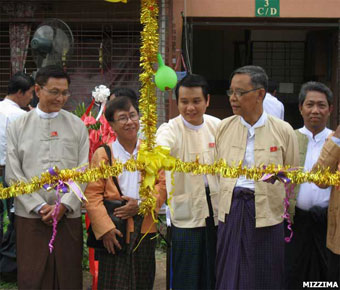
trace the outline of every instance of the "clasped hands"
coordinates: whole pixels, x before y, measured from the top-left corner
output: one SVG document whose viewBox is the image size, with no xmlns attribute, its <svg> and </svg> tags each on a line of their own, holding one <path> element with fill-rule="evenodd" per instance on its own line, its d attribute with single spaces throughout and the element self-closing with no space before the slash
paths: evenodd
<svg viewBox="0 0 340 290">
<path fill-rule="evenodd" d="M 41 217 L 42 223 L 43 221 L 46 225 L 51 226 L 53 225 L 53 217 L 52 215 L 55 209 L 56 205 L 52 205 L 46 204 L 39 210 L 39 213 Z M 59 211 L 57 217 L 57 221 L 59 222 L 64 215 L 67 210 L 67 208 L 62 204 L 60 204 L 59 207 Z"/>
</svg>

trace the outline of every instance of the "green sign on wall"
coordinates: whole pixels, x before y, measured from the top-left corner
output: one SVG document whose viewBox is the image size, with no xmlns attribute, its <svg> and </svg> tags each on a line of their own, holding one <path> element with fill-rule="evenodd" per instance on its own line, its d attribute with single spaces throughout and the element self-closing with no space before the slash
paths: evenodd
<svg viewBox="0 0 340 290">
<path fill-rule="evenodd" d="M 279 17 L 280 15 L 280 0 L 255 0 L 255 16 L 258 17 Z"/>
</svg>

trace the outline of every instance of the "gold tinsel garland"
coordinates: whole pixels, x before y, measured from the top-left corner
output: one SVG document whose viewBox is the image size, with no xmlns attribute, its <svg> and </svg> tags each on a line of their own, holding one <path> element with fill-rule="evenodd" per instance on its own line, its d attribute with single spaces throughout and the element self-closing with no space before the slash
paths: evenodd
<svg viewBox="0 0 340 290">
<path fill-rule="evenodd" d="M 157 62 L 157 56 L 159 39 L 158 30 L 158 9 L 157 0 L 141 0 L 141 15 L 140 20 L 144 30 L 141 32 L 140 65 L 142 69 L 140 76 L 141 87 L 140 91 L 139 108 L 142 116 L 141 119 L 143 126 L 142 131 L 145 138 L 146 149 L 150 151 L 154 148 L 155 142 L 155 135 L 157 128 L 157 110 L 156 87 L 153 81 L 154 73 L 153 65 Z"/>
<path fill-rule="evenodd" d="M 138 160 L 130 160 L 123 164 L 117 161 L 111 166 L 102 163 L 98 168 L 87 168 L 82 171 L 78 169 L 69 169 L 59 170 L 57 177 L 47 172 L 43 173 L 40 178 L 35 176 L 28 182 L 16 182 L 7 188 L 3 188 L 0 184 L 0 198 L 2 199 L 32 193 L 42 188 L 44 184 L 55 184 L 60 180 L 64 182 L 71 180 L 80 183 L 86 183 L 95 181 L 102 178 L 106 179 L 112 176 L 117 176 L 122 173 L 124 169 L 130 171 L 149 171 L 147 178 L 145 179 L 147 184 L 145 189 L 152 189 L 145 193 L 148 197 L 145 201 L 143 210 L 153 208 L 154 196 L 153 198 L 154 186 L 151 181 L 157 179 L 157 172 L 161 169 L 177 172 L 188 173 L 192 173 L 196 175 L 209 174 L 216 174 L 226 178 L 237 178 L 244 175 L 257 181 L 261 179 L 264 174 L 272 174 L 276 177 L 279 173 L 283 173 L 295 184 L 300 184 L 306 182 L 330 186 L 340 186 L 340 172 L 333 173 L 328 169 L 324 169 L 320 168 L 313 171 L 305 172 L 301 169 L 293 169 L 287 166 L 286 167 L 271 165 L 264 167 L 259 167 L 247 168 L 240 165 L 235 166 L 226 164 L 226 162 L 222 160 L 211 165 L 201 164 L 197 161 L 191 162 L 184 162 L 167 155 L 163 148 L 156 147 L 154 152 L 144 151 L 145 155 Z M 149 158 L 148 166 L 142 158 Z M 151 172 L 147 167 L 153 168 Z"/>
<path fill-rule="evenodd" d="M 142 69 L 140 76 L 141 87 L 140 91 L 139 108 L 142 116 L 141 119 L 143 125 L 142 130 L 145 139 L 145 143 L 141 147 L 138 155 L 138 159 L 144 162 L 148 160 L 140 156 L 146 155 L 153 152 L 155 144 L 155 135 L 157 128 L 157 110 L 156 87 L 153 81 L 154 73 L 153 64 L 157 62 L 157 56 L 159 39 L 158 32 L 158 12 L 159 14 L 157 0 L 141 0 L 141 12 L 140 21 L 143 26 L 143 31 L 141 32 L 140 65 Z M 157 190 L 154 188 L 155 178 L 150 178 L 151 174 L 146 170 L 141 172 L 143 182 L 141 184 L 139 194 L 142 202 L 139 208 L 139 213 L 144 215 L 150 212 L 153 216 L 156 205 L 155 191 Z M 157 177 L 158 171 L 153 172 Z M 154 216 L 153 217 L 154 221 L 157 221 Z"/>
<path fill-rule="evenodd" d="M 108 178 L 112 176 L 117 176 L 125 170 L 132 171 L 141 171 L 143 182 L 140 187 L 140 195 L 142 202 L 140 209 L 140 214 L 154 213 L 155 205 L 155 181 L 160 170 L 168 170 L 172 172 L 172 185 L 174 172 L 190 173 L 197 175 L 208 174 L 219 175 L 225 178 L 237 178 L 243 175 L 258 182 L 265 174 L 271 174 L 274 178 L 284 175 L 289 178 L 292 183 L 297 184 L 308 182 L 330 186 L 340 186 L 340 172 L 332 173 L 327 169 L 320 169 L 310 172 L 304 172 L 300 169 L 296 169 L 274 165 L 246 168 L 238 164 L 228 165 L 223 159 L 211 165 L 201 164 L 197 160 L 193 162 L 184 162 L 171 156 L 169 148 L 155 147 L 155 137 L 157 120 L 156 93 L 153 79 L 154 75 L 153 64 L 157 62 L 158 42 L 158 9 L 157 0 L 141 0 L 141 21 L 143 28 L 141 35 L 141 50 L 140 65 L 142 69 L 140 76 L 141 85 L 139 107 L 142 114 L 143 132 L 146 140 L 139 151 L 137 160 L 130 160 L 124 164 L 116 162 L 111 166 L 102 163 L 98 168 L 69 169 L 59 170 L 56 176 L 46 172 L 39 177 L 33 177 L 29 182 L 19 181 L 4 189 L 0 183 L 0 199 L 33 193 L 42 188 L 46 184 L 54 185 L 61 181 L 66 182 L 70 180 L 80 183 L 86 183 Z"/>
</svg>

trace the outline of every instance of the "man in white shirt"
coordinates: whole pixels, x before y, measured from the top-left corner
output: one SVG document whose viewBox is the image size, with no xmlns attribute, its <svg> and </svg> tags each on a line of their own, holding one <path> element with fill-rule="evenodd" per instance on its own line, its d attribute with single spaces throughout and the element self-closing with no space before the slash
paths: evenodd
<svg viewBox="0 0 340 290">
<path fill-rule="evenodd" d="M 46 190 L 42 188 L 31 194 L 21 195 L 15 198 L 15 207 L 18 278 L 18 289 L 82 289 L 82 256 L 83 238 L 81 212 L 81 203 L 76 195 L 70 191 L 62 194 L 60 198 L 59 209 L 56 209 L 56 190 Z M 70 79 L 61 67 L 54 66 L 47 66 L 39 70 L 36 76 L 35 91 L 39 99 L 38 107 L 11 123 L 7 131 L 6 183 L 21 181 L 27 182 L 32 178 L 55 167 L 59 169 L 74 168 L 85 165 L 88 161 L 89 146 L 87 129 L 82 121 L 73 114 L 62 109 L 70 95 L 69 87 Z M 49 244 L 53 232 L 52 228 L 54 216 L 57 220 L 57 235 L 54 241 L 52 254 L 50 253 Z"/>
<path fill-rule="evenodd" d="M 4 172 L 2 172 L 5 164 L 7 143 L 6 138 L 6 130 L 10 123 L 27 112 L 20 108 L 22 107 L 26 107 L 31 100 L 33 96 L 34 86 L 34 82 L 33 78 L 21 72 L 18 72 L 10 79 L 8 87 L 8 94 L 0 104 L 0 166 L 0 175 L 2 176 Z"/>
<path fill-rule="evenodd" d="M 283 103 L 276 98 L 277 86 L 277 82 L 269 79 L 268 84 L 268 89 L 263 102 L 263 108 L 266 113 L 278 118 L 284 120 L 284 107 Z"/>
<path fill-rule="evenodd" d="M 294 216 L 293 233 L 293 237 L 291 242 L 286 245 L 286 285 L 288 289 L 293 289 L 302 288 L 303 281 L 327 281 L 327 261 L 328 251 L 326 247 L 327 223 L 327 213 L 330 195 L 331 191 L 331 187 L 323 189 L 312 183 L 304 183 L 295 188 L 295 194 L 290 203 L 290 212 L 293 219 Z M 300 159 L 300 165 L 306 171 L 312 170 L 313 166 L 317 161 L 323 146 L 326 140 L 332 131 L 326 127 L 330 115 L 333 109 L 332 103 L 333 95 L 329 88 L 323 84 L 318 82 L 307 82 L 301 88 L 299 96 L 299 109 L 304 121 L 304 127 L 295 131 L 298 138 Z"/>
<path fill-rule="evenodd" d="M 4 100 L 0 102 L 0 182 L 4 183 L 4 179 L 5 169 L 4 171 L 6 157 L 7 145 L 6 131 L 10 123 L 26 113 L 21 107 L 26 107 L 31 100 L 33 96 L 34 86 L 34 82 L 33 78 L 27 75 L 22 72 L 17 72 L 10 80 L 8 86 L 8 93 Z M 3 225 L 4 205 L 2 201 L 0 201 L 0 244 L 3 238 Z M 11 198 L 6 200 L 7 214 L 11 223 L 13 223 L 13 215 L 9 215 L 9 211 L 12 206 L 13 198 Z M 7 229 L 9 235 L 14 225 L 10 225 Z"/>
<path fill-rule="evenodd" d="M 173 192 L 171 203 L 171 228 L 172 254 L 171 258 L 172 264 L 172 289 L 214 289 L 215 279 L 215 264 L 216 230 L 213 217 L 217 215 L 218 181 L 217 176 L 208 175 L 206 176 L 181 173 L 174 173 L 174 184 L 167 171 L 166 184 L 168 193 Z M 186 162 L 195 161 L 197 157 L 201 163 L 213 163 L 215 148 L 215 133 L 220 120 L 212 116 L 204 114 L 209 104 L 210 97 L 206 80 L 200 75 L 188 75 L 177 84 L 175 92 L 180 115 L 161 125 L 156 133 L 156 141 L 158 145 L 167 146 L 171 149 L 170 154 Z"/>
</svg>

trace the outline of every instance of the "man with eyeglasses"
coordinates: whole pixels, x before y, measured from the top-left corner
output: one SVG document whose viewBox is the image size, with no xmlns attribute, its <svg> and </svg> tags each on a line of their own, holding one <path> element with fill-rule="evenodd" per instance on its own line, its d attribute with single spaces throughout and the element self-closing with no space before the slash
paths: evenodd
<svg viewBox="0 0 340 290">
<path fill-rule="evenodd" d="M 39 99 L 37 108 L 11 123 L 8 130 L 6 169 L 6 182 L 10 184 L 17 181 L 22 181 L 26 182 L 53 167 L 60 169 L 78 167 L 87 163 L 89 150 L 87 129 L 78 117 L 62 109 L 70 94 L 69 88 L 70 78 L 59 66 L 47 66 L 39 70 L 36 76 L 35 91 Z M 18 289 L 82 289 L 82 255 L 83 239 L 81 213 L 81 203 L 72 192 L 61 194 L 61 203 L 59 209 L 56 213 L 58 222 L 57 231 L 53 252 L 49 253 L 49 242 L 52 236 L 53 215 L 56 209 L 56 193 L 54 189 L 49 191 L 42 189 L 30 194 L 21 195 L 15 198 L 15 206 L 17 242 Z"/>
<path fill-rule="evenodd" d="M 216 289 L 282 289 L 284 281 L 284 233 L 283 220 L 284 206 L 283 202 L 285 195 L 284 185 L 278 182 L 274 184 L 248 179 L 244 175 L 237 178 L 220 178 L 220 190 L 218 214 L 219 218 L 216 260 Z M 266 114 L 263 110 L 263 100 L 266 93 L 268 78 L 264 70 L 257 66 L 245 66 L 234 71 L 231 76 L 231 83 L 230 88 L 227 92 L 234 115 L 223 120 L 217 129 L 216 140 L 217 159 L 223 158 L 229 165 L 236 166 L 241 163 L 243 167 L 258 167 L 272 164 L 298 166 L 298 147 L 295 133 L 289 124 L 281 120 Z"/>
</svg>

